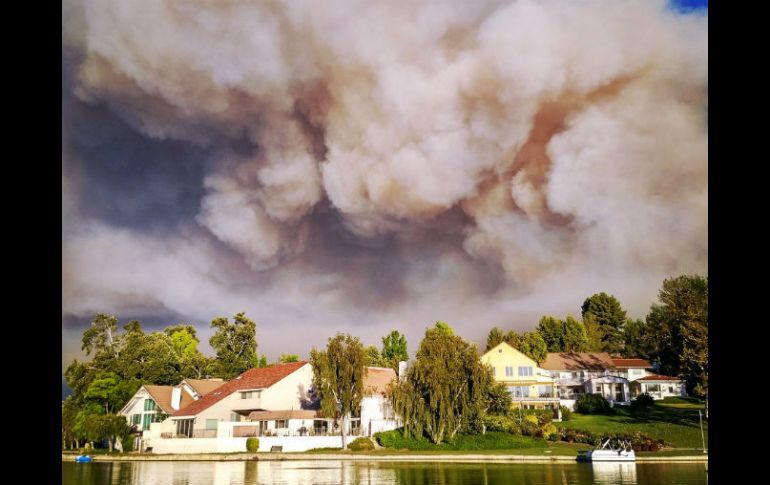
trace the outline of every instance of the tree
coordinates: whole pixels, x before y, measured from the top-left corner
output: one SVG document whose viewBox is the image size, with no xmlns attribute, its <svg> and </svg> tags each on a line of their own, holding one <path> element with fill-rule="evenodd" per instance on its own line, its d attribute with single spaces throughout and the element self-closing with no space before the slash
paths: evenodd
<svg viewBox="0 0 770 485">
<path fill-rule="evenodd" d="M 326 417 L 339 417 L 341 421 L 341 427 L 342 449 L 347 448 L 347 426 L 348 420 L 352 415 L 360 413 L 360 407 L 364 389 L 363 381 L 366 373 L 364 365 L 366 357 L 363 345 L 360 340 L 349 335 L 339 333 L 334 337 L 329 339 L 325 351 L 311 350 L 310 362 L 313 372 L 313 382 L 320 400 L 322 415 Z"/>
<path fill-rule="evenodd" d="M 523 353 L 538 363 L 538 364 L 544 361 L 548 353 L 548 349 L 545 341 L 539 332 L 535 331 L 523 333 L 518 349 Z"/>
<path fill-rule="evenodd" d="M 487 338 L 486 345 L 486 352 L 498 345 L 505 340 L 505 336 L 502 330 L 497 327 L 493 327 L 490 331 Z"/>
<path fill-rule="evenodd" d="M 646 321 L 639 319 L 628 320 L 623 330 L 624 346 L 622 355 L 627 358 L 641 358 L 646 359 L 650 358 L 649 346 L 646 337 L 648 330 Z"/>
<path fill-rule="evenodd" d="M 493 380 L 490 368 L 480 362 L 477 347 L 446 331 L 445 327 L 437 325 L 428 329 L 418 351 L 414 362 L 408 369 L 405 377 L 394 386 L 391 397 L 395 412 L 403 418 L 405 435 L 422 436 L 425 432 L 432 442 L 438 444 L 447 439 L 451 440 L 463 429 L 472 430 L 481 428 L 481 420 L 488 406 Z"/>
<path fill-rule="evenodd" d="M 581 311 L 584 322 L 589 320 L 596 325 L 600 337 L 602 348 L 601 350 L 612 354 L 618 354 L 622 349 L 623 341 L 622 328 L 626 321 L 626 313 L 622 308 L 619 301 L 613 296 L 603 292 L 593 295 L 586 299 L 581 307 Z"/>
<path fill-rule="evenodd" d="M 172 326 L 166 327 L 163 332 L 170 338 L 174 350 L 180 361 L 185 360 L 193 359 L 198 352 L 198 347 L 199 341 L 197 337 L 195 328 L 188 324 L 180 324 Z"/>
<path fill-rule="evenodd" d="M 512 397 L 506 386 L 502 383 L 497 383 L 489 387 L 487 414 L 504 415 L 511 409 L 512 403 Z"/>
<path fill-rule="evenodd" d="M 282 354 L 279 358 L 279 363 L 287 363 L 298 362 L 300 357 L 296 354 Z"/>
<path fill-rule="evenodd" d="M 382 350 L 381 354 L 386 363 L 386 365 L 398 372 L 398 363 L 401 361 L 408 361 L 409 358 L 407 348 L 407 342 L 406 337 L 396 330 L 392 330 L 387 336 L 382 337 Z"/>
<path fill-rule="evenodd" d="M 588 346 L 588 339 L 585 325 L 570 315 L 562 322 L 563 328 L 562 347 L 562 351 L 567 352 L 585 352 Z"/>
<path fill-rule="evenodd" d="M 446 335 L 450 336 L 454 335 L 454 331 L 453 328 L 446 323 L 442 321 L 436 321 L 434 329 L 439 332 Z"/>
<path fill-rule="evenodd" d="M 514 331 L 512 329 L 506 333 L 504 340 L 507 344 L 515 348 L 519 349 L 521 343 L 522 337 Z"/>
<path fill-rule="evenodd" d="M 653 304 L 646 320 L 647 330 L 643 339 L 643 344 L 649 346 L 651 357 L 659 363 L 661 372 L 665 374 L 683 376 L 687 384 L 688 391 L 699 396 L 707 395 L 708 389 L 708 279 L 697 275 L 683 275 L 678 277 L 664 280 L 659 296 L 659 304 Z"/>
<path fill-rule="evenodd" d="M 236 314 L 232 323 L 225 317 L 215 318 L 211 323 L 211 327 L 217 330 L 208 342 L 215 351 L 220 375 L 226 379 L 230 379 L 258 365 L 256 334 L 256 324 L 242 313 Z"/>
<path fill-rule="evenodd" d="M 64 449 L 73 449 L 78 447 L 77 436 L 75 429 L 75 420 L 80 409 L 72 395 L 69 395 L 62 403 L 62 444 Z"/>
<path fill-rule="evenodd" d="M 379 351 L 375 345 L 365 347 L 365 366 L 386 367 L 387 363 L 382 357 Z"/>
<path fill-rule="evenodd" d="M 103 408 L 104 413 L 114 413 L 121 409 L 141 385 L 139 381 L 135 379 L 125 380 L 113 372 L 101 372 L 97 374 L 88 387 L 83 397 L 85 402 L 91 402 L 96 403 Z"/>
<path fill-rule="evenodd" d="M 563 348 L 564 328 L 563 324 L 560 320 L 550 316 L 543 316 L 538 323 L 537 330 L 545 342 L 547 347 L 548 352 L 561 352 Z"/>
<path fill-rule="evenodd" d="M 116 335 L 117 331 L 117 317 L 113 315 L 98 313 L 95 318 L 90 327 L 84 331 L 81 349 L 85 351 L 87 356 L 93 353 L 106 352 L 112 354 L 116 353 L 118 344 Z"/>
</svg>

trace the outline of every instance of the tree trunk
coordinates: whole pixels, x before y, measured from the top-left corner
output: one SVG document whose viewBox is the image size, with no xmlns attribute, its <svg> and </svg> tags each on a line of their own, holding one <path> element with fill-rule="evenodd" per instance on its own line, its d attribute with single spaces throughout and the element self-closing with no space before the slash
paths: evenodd
<svg viewBox="0 0 770 485">
<path fill-rule="evenodd" d="M 347 441 L 346 428 L 348 416 L 347 417 L 347 414 L 341 416 L 341 430 L 342 448 L 343 450 L 347 448 Z"/>
</svg>

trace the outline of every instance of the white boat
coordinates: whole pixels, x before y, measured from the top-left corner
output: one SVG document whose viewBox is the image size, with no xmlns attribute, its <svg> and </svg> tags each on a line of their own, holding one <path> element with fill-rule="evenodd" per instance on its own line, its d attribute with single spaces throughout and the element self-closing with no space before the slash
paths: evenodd
<svg viewBox="0 0 770 485">
<path fill-rule="evenodd" d="M 596 449 L 589 451 L 582 455 L 578 456 L 578 460 L 583 461 L 588 461 L 597 462 L 601 461 L 622 462 L 635 462 L 635 453 L 631 446 L 630 442 L 623 440 L 613 440 L 608 438 L 599 446 Z"/>
</svg>

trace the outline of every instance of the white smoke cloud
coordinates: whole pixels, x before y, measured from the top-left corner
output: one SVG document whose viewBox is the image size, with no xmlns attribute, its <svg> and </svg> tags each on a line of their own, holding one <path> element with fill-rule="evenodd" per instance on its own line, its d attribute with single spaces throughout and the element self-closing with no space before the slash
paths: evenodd
<svg viewBox="0 0 770 485">
<path fill-rule="evenodd" d="M 285 315 L 294 313 L 290 298 L 312 299 L 314 311 L 372 318 L 366 302 L 353 299 L 343 278 L 352 274 L 352 263 L 341 258 L 339 267 L 323 272 L 310 263 L 309 244 L 318 239 L 319 210 L 329 205 L 359 245 L 376 247 L 397 238 L 389 254 L 411 266 L 399 276 L 400 302 L 378 307 L 383 322 L 429 316 L 439 302 L 462 300 L 450 313 L 489 327 L 515 314 L 564 313 L 563 297 L 542 298 L 557 291 L 580 294 L 568 304 L 575 309 L 586 296 L 629 279 L 626 304 L 643 312 L 663 278 L 681 272 L 707 272 L 707 15 L 670 12 L 663 0 L 587 1 L 372 2 L 341 0 L 319 6 L 308 0 L 257 2 L 72 0 L 64 3 L 64 47 L 77 53 L 75 93 L 83 102 L 104 102 L 146 137 L 179 140 L 213 149 L 197 223 L 219 243 L 197 230 L 189 241 L 137 240 L 139 236 L 103 225 L 65 241 L 65 312 L 81 314 L 138 301 L 209 319 L 216 301 L 248 305 L 249 295 L 230 292 L 235 281 L 215 283 L 217 262 L 237 254 L 252 271 L 236 278 L 262 282 L 265 269 L 283 269 L 266 283 Z M 175 282 L 131 276 L 137 267 L 146 267 L 196 286 L 193 295 L 164 287 Z M 494 292 L 468 286 L 488 264 L 504 273 Z M 252 156 L 233 156 L 221 142 L 245 136 L 257 147 Z M 452 234 L 457 240 L 437 245 L 427 257 L 422 250 L 435 234 Z M 356 266 L 355 271 L 377 272 L 382 260 Z M 378 292 L 380 281 L 362 283 L 369 292 Z M 96 271 L 110 260 L 109 271 Z"/>
</svg>

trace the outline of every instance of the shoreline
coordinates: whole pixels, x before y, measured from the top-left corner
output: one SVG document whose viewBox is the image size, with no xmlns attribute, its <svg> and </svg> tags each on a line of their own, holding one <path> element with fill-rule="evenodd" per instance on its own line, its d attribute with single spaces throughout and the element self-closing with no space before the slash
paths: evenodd
<svg viewBox="0 0 770 485">
<path fill-rule="evenodd" d="M 94 461 L 112 462 L 135 461 L 317 461 L 321 460 L 350 461 L 402 462 L 444 462 L 467 463 L 577 463 L 575 456 L 554 456 L 483 454 L 385 454 L 370 455 L 362 454 L 358 455 L 338 453 L 279 453 L 259 452 L 257 453 L 212 453 L 190 454 L 147 454 L 125 455 L 91 455 Z M 672 456 L 647 456 L 637 457 L 636 463 L 652 462 L 657 463 L 669 462 L 676 463 L 708 463 L 708 454 L 704 455 Z M 68 454 L 62 453 L 62 462 L 74 461 L 74 454 Z"/>
</svg>

